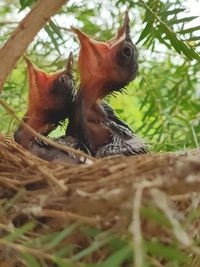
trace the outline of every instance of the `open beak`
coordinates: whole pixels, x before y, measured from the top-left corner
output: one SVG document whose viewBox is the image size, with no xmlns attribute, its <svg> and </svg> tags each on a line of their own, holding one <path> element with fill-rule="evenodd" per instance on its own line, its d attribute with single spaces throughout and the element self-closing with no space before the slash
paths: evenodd
<svg viewBox="0 0 200 267">
<path fill-rule="evenodd" d="M 101 49 L 105 51 L 105 47 L 110 48 L 110 49 L 118 43 L 130 38 L 130 33 L 129 18 L 128 11 L 126 11 L 122 26 L 118 29 L 118 31 L 117 36 L 106 42 L 96 40 L 86 34 L 82 32 L 78 29 L 72 26 L 71 27 L 71 31 L 75 33 L 79 39 L 82 46 L 87 47 L 93 48 L 93 50 L 100 54 Z"/>
<path fill-rule="evenodd" d="M 80 49 L 79 58 L 78 63 L 79 61 L 79 68 L 81 79 L 82 84 L 86 83 L 95 75 L 101 75 L 104 70 L 105 70 L 104 66 L 106 62 L 112 64 L 113 64 L 113 58 L 116 54 L 123 41 L 130 38 L 129 35 L 130 32 L 128 12 L 127 11 L 124 18 L 123 25 L 119 29 L 116 37 L 106 42 L 96 40 L 93 38 L 82 32 L 78 29 L 74 27 L 71 27 L 71 31 L 75 33 L 79 39 L 81 45 Z"/>
<path fill-rule="evenodd" d="M 29 98 L 31 98 L 31 103 L 35 102 L 37 103 L 41 97 L 41 96 L 46 89 L 49 85 L 50 80 L 48 77 L 49 75 L 44 71 L 40 69 L 32 63 L 30 59 L 26 56 L 23 57 L 27 65 L 28 70 L 29 82 Z"/>
<path fill-rule="evenodd" d="M 130 30 L 129 21 L 130 23 L 128 12 L 127 10 L 125 13 L 125 15 L 122 26 L 118 29 L 118 33 L 117 33 L 116 37 L 115 37 L 107 42 L 108 43 L 109 43 L 111 47 L 116 45 L 118 43 L 122 42 L 122 41 L 130 39 Z"/>
<path fill-rule="evenodd" d="M 52 75 L 50 75 L 36 66 L 37 65 L 34 65 L 28 57 L 24 55 L 24 57 L 23 57 L 27 65 L 29 78 L 29 92 L 30 90 L 36 94 L 40 93 L 43 91 L 48 87 L 50 83 L 52 83 L 55 78 L 56 78 L 58 74 Z M 71 57 L 67 64 L 67 69 L 71 70 L 71 59 L 72 61 Z"/>
<path fill-rule="evenodd" d="M 70 53 L 67 60 L 66 71 L 70 74 L 72 74 L 72 70 L 74 62 L 73 54 L 71 51 Z"/>
<path fill-rule="evenodd" d="M 79 40 L 81 44 L 82 52 L 81 50 L 82 54 L 85 49 L 85 54 L 86 58 L 89 52 L 93 53 L 97 58 L 101 56 L 105 50 L 109 47 L 106 42 L 99 41 L 94 39 L 86 34 L 82 32 L 78 29 L 74 27 L 71 27 L 71 31 L 75 33 L 79 39 Z"/>
<path fill-rule="evenodd" d="M 117 84 L 121 85 L 127 83 L 131 78 L 130 68 L 125 66 L 133 65 L 132 62 L 134 53 L 134 49 L 133 44 L 131 40 L 130 35 L 129 18 L 128 13 L 126 11 L 122 26 L 118 30 L 116 36 L 110 40 L 105 42 L 96 40 L 93 38 L 82 32 L 78 28 L 71 27 L 71 31 L 75 33 L 79 39 L 80 43 L 80 49 L 78 62 L 79 66 L 81 84 L 83 89 L 89 87 L 88 84 L 95 83 L 102 86 L 107 86 L 107 83 L 113 82 L 113 88 L 115 88 Z M 119 64 L 120 60 L 123 62 L 123 66 Z M 95 89 L 91 90 L 94 92 Z"/>
<path fill-rule="evenodd" d="M 82 32 L 78 29 L 74 27 L 71 27 L 71 31 L 75 33 L 79 39 L 81 46 L 79 57 L 79 63 L 80 73 L 82 72 L 82 68 L 86 68 L 86 63 L 87 61 L 89 66 L 90 64 L 90 68 L 94 67 L 100 64 L 102 58 L 105 59 L 105 57 L 112 57 L 112 53 L 117 50 L 118 45 L 120 45 L 125 39 L 129 39 L 130 37 L 129 19 L 128 12 L 126 12 L 125 15 L 124 19 L 123 24 L 119 29 L 117 35 L 112 39 L 106 42 L 96 40 L 86 34 Z"/>
<path fill-rule="evenodd" d="M 35 75 L 36 70 L 36 66 L 34 66 L 34 65 L 29 58 L 25 55 L 24 54 L 23 58 L 26 63 L 27 64 L 29 77 L 32 77 L 30 76 Z"/>
<path fill-rule="evenodd" d="M 31 61 L 25 54 L 24 57 L 23 56 L 25 62 L 26 62 L 28 70 L 29 82 L 29 91 L 33 91 L 35 92 L 33 93 L 38 95 L 39 91 L 38 93 L 38 84 L 40 76 L 43 77 L 40 75 L 40 71 L 41 73 L 43 72 L 39 70 Z"/>
</svg>

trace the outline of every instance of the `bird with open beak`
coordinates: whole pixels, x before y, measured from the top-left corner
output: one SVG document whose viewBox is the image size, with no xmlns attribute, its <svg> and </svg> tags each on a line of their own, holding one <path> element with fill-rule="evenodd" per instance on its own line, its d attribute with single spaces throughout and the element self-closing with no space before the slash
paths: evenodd
<svg viewBox="0 0 200 267">
<path fill-rule="evenodd" d="M 28 70 L 29 81 L 28 104 L 28 108 L 26 113 L 22 120 L 28 124 L 32 128 L 39 133 L 43 135 L 47 135 L 63 121 L 65 120 L 73 108 L 73 100 L 75 93 L 72 74 L 73 57 L 72 53 L 70 53 L 65 70 L 57 72 L 53 74 L 49 74 L 35 66 L 28 57 L 24 57 Z M 54 161 L 76 163 L 80 161 L 75 157 L 46 144 L 36 139 L 32 133 L 22 123 L 15 133 L 14 136 L 15 141 L 34 154 L 48 161 Z M 61 140 L 62 143 L 65 143 L 66 139 L 65 137 L 65 141 Z M 66 143 L 67 146 L 72 144 Z M 76 146 L 73 143 L 72 146 Z"/>
<path fill-rule="evenodd" d="M 25 122 L 31 127 L 39 133 L 46 135 L 50 132 L 62 121 L 66 118 L 72 106 L 72 102 L 74 95 L 74 91 L 73 80 L 71 70 L 72 72 L 73 57 L 71 53 L 65 70 L 53 74 L 49 74 L 35 66 L 27 57 L 24 57 L 28 70 L 29 83 L 28 100 L 28 108 L 23 120 Z M 34 137 L 23 125 L 20 125 L 14 136 L 16 141 L 26 148 Z"/>
<path fill-rule="evenodd" d="M 76 97 L 74 117 L 68 128 L 68 133 L 86 144 L 90 148 L 91 154 L 97 157 L 102 157 L 115 154 L 133 155 L 147 152 L 146 146 L 142 140 L 136 136 L 126 124 L 118 119 L 110 107 L 101 104 L 101 100 L 106 96 L 116 91 L 120 91 L 135 78 L 138 70 L 138 53 L 136 48 L 131 39 L 130 34 L 129 19 L 128 12 L 126 12 L 122 27 L 118 31 L 116 37 L 106 42 L 98 41 L 73 27 L 70 29 L 78 36 L 80 43 L 80 49 L 78 61 L 81 82 L 80 89 Z"/>
</svg>

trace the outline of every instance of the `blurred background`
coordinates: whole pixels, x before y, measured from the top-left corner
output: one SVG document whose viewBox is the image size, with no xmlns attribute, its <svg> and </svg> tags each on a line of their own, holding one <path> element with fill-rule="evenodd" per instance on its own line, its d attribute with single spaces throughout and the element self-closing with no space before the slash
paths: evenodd
<svg viewBox="0 0 200 267">
<path fill-rule="evenodd" d="M 139 73 L 136 79 L 124 90 L 124 94 L 118 94 L 106 98 L 121 118 L 127 122 L 137 134 L 144 138 L 150 146 L 152 151 L 173 151 L 182 149 L 199 147 L 200 139 L 200 43 L 200 20 L 198 16 L 200 8 L 200 2 L 196 0 L 184 1 L 163 0 L 135 1 L 131 0 L 89 1 L 71 0 L 57 15 L 53 17 L 44 29 L 40 31 L 28 49 L 26 53 L 37 66 L 49 72 L 54 72 L 64 68 L 69 51 L 73 51 L 76 60 L 79 47 L 78 41 L 74 35 L 68 31 L 71 25 L 81 28 L 86 33 L 102 40 L 107 40 L 115 34 L 123 18 L 125 10 L 128 9 L 131 21 L 131 35 L 138 48 L 140 56 L 139 61 Z M 26 65 L 22 59 L 13 71 L 4 87 L 1 97 L 10 105 L 20 118 L 25 114 L 27 103 L 27 76 Z M 26 15 L 35 3 L 35 0 L 0 0 L 0 48 L 4 44 L 21 19 Z M 0 132 L 11 135 L 17 126 L 12 116 L 0 107 Z M 64 133 L 64 127 L 60 127 L 53 132 L 51 136 L 59 136 Z M 78 78 L 77 66 L 74 65 L 74 75 L 77 82 L 77 88 L 79 83 Z"/>
</svg>

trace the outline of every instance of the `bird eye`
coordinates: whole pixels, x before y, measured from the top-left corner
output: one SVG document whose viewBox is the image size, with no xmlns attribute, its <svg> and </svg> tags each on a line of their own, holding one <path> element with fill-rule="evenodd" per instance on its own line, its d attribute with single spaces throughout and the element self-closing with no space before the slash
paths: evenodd
<svg viewBox="0 0 200 267">
<path fill-rule="evenodd" d="M 62 74 L 59 78 L 60 83 L 64 84 L 69 85 L 70 81 L 70 77 L 68 75 L 64 74 Z"/>
<path fill-rule="evenodd" d="M 127 44 L 125 44 L 122 50 L 122 55 L 126 58 L 131 58 L 133 56 L 134 52 L 133 47 L 132 49 L 131 45 Z"/>
</svg>

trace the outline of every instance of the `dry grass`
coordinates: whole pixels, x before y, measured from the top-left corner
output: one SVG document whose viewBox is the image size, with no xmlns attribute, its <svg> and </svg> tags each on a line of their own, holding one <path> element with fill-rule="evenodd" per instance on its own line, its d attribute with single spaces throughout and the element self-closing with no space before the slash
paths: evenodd
<svg viewBox="0 0 200 267">
<path fill-rule="evenodd" d="M 200 164 L 199 160 L 200 150 L 177 153 L 149 154 L 133 157 L 124 157 L 120 156 L 97 160 L 87 165 L 66 165 L 47 162 L 34 156 L 22 148 L 9 137 L 0 136 L 0 191 L 1 211 L 0 222 L 3 233 L 9 229 L 5 228 L 9 225 L 20 227 L 31 220 L 40 223 L 34 233 L 49 233 L 55 231 L 59 231 L 68 227 L 74 222 L 78 222 L 78 224 L 96 227 L 104 231 L 108 230 L 119 233 L 126 233 L 129 225 L 134 238 L 136 251 L 135 266 L 139 267 L 143 262 L 143 258 L 141 244 L 143 235 L 149 239 L 153 236 L 162 236 L 163 240 L 167 240 L 172 234 L 184 249 L 189 247 L 199 255 L 199 250 L 193 244 L 193 238 L 199 236 L 199 216 L 183 228 L 183 223 L 194 208 L 199 206 L 199 197 L 193 193 L 200 193 Z M 168 220 L 171 227 L 170 231 L 165 227 L 158 227 L 141 215 L 141 209 L 146 206 L 155 207 L 161 210 Z M 10 245 L 11 251 L 18 251 L 22 249 L 18 243 L 18 247 Z"/>
</svg>

